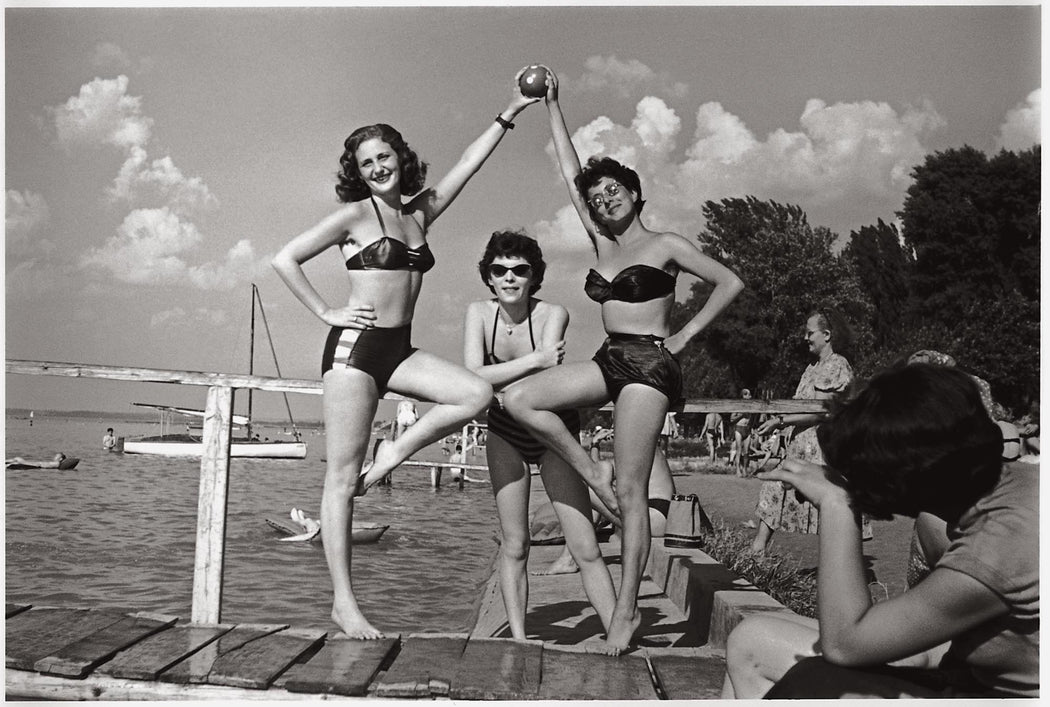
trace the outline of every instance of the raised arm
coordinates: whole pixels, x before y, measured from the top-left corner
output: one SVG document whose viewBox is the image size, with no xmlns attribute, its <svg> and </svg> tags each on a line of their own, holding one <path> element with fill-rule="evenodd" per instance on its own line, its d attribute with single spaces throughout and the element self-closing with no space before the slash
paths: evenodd
<svg viewBox="0 0 1050 707">
<path fill-rule="evenodd" d="M 286 244 L 272 259 L 271 264 L 295 296 L 316 316 L 329 325 L 365 329 L 375 318 L 372 305 L 362 305 L 351 307 L 332 308 L 324 300 L 309 281 L 302 268 L 302 264 L 344 239 L 352 224 L 357 217 L 360 201 L 347 205 L 327 217 Z"/>
<path fill-rule="evenodd" d="M 596 243 L 597 227 L 590 215 L 590 211 L 575 186 L 575 180 L 582 170 L 580 160 L 571 140 L 559 102 L 558 84 L 556 75 L 548 69 L 548 90 L 546 98 L 553 142 L 561 173 L 565 182 L 573 205 L 592 243 Z"/>
<path fill-rule="evenodd" d="M 681 236 L 671 233 L 665 233 L 659 236 L 666 242 L 672 258 L 680 269 L 715 285 L 714 289 L 701 309 L 677 332 L 665 340 L 665 347 L 674 354 L 679 353 L 691 339 L 706 328 L 744 288 L 744 283 L 737 275 L 720 263 L 706 255 L 696 246 Z"/>
<path fill-rule="evenodd" d="M 521 357 L 495 364 L 485 365 L 484 360 L 485 347 L 491 321 L 486 317 L 487 309 L 484 302 L 474 302 L 467 309 L 464 331 L 464 365 L 494 386 L 497 390 L 531 374 L 560 363 L 564 353 L 564 338 L 569 319 L 567 309 L 554 304 L 541 333 L 539 344 L 535 351 Z"/>
<path fill-rule="evenodd" d="M 424 217 L 424 228 L 428 228 L 448 207 L 455 199 L 469 180 L 475 175 L 505 135 L 515 117 L 529 105 L 540 99 L 523 96 L 518 87 L 517 79 L 525 69 L 521 69 L 515 77 L 513 84 L 513 94 L 506 108 L 499 112 L 492 124 L 473 142 L 465 150 L 457 163 L 434 187 L 425 190 L 414 198 L 410 203 L 410 208 L 422 210 Z"/>
</svg>

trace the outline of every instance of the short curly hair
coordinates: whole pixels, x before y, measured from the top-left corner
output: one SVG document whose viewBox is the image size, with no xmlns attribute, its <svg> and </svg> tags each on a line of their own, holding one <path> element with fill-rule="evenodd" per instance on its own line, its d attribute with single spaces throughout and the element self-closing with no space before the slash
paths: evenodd
<svg viewBox="0 0 1050 707">
<path fill-rule="evenodd" d="M 356 159 L 356 152 L 359 146 L 367 140 L 377 138 L 387 143 L 397 154 L 400 167 L 400 190 L 402 195 L 414 195 L 423 189 L 428 165 L 419 159 L 418 155 L 411 149 L 397 130 L 386 124 L 379 123 L 358 128 L 344 142 L 344 151 L 340 159 L 341 170 L 337 174 L 338 183 L 335 188 L 339 200 L 344 203 L 349 203 L 364 200 L 370 196 L 370 189 L 361 177 Z"/>
<path fill-rule="evenodd" d="M 598 221 L 598 215 L 591 206 L 588 196 L 588 191 L 592 188 L 604 177 L 612 178 L 636 194 L 635 205 L 636 211 L 640 214 L 646 202 L 642 197 L 642 192 L 639 175 L 634 170 L 609 157 L 591 157 L 574 180 L 575 185 L 578 192 L 586 204 L 592 220 Z"/>
<path fill-rule="evenodd" d="M 811 311 L 806 318 L 808 323 L 809 318 L 817 317 L 818 326 L 831 333 L 830 341 L 834 352 L 849 358 L 852 351 L 854 336 L 851 326 L 844 316 L 836 310 L 826 307 L 820 307 Z"/>
<path fill-rule="evenodd" d="M 1002 434 L 985 411 L 978 388 L 970 376 L 955 368 L 922 363 L 886 369 L 846 398 L 830 402 L 831 417 L 816 430 L 826 463 L 843 476 L 856 510 L 879 519 L 890 519 L 894 514 L 914 517 L 925 511 L 958 514 L 971 506 L 995 486 L 1001 473 Z"/>
<path fill-rule="evenodd" d="M 478 264 L 478 269 L 483 283 L 495 294 L 495 290 L 489 283 L 489 268 L 496 257 L 519 257 L 525 259 L 530 265 L 532 269 L 532 275 L 529 295 L 535 294 L 540 288 L 543 280 L 546 267 L 541 248 L 536 240 L 519 231 L 497 231 L 492 234 L 487 244 L 483 255 Z"/>
</svg>

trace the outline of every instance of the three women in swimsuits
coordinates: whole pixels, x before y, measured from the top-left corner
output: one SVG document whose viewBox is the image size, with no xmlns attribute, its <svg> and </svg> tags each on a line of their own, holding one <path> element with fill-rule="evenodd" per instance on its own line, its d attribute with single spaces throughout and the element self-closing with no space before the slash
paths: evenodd
<svg viewBox="0 0 1050 707">
<path fill-rule="evenodd" d="M 354 495 L 380 479 L 415 452 L 455 430 L 484 410 L 493 395 L 490 383 L 458 365 L 411 346 L 411 322 L 423 275 L 434 263 L 426 239 L 429 229 L 498 145 L 516 115 L 535 100 L 521 95 L 515 77 L 509 102 L 492 123 L 464 152 L 456 165 L 437 184 L 424 190 L 427 167 L 394 128 L 381 123 L 357 129 L 346 140 L 336 192 L 343 206 L 287 243 L 272 260 L 274 268 L 299 300 L 316 316 L 332 327 L 322 360 L 323 399 L 327 460 L 321 507 L 324 549 L 333 585 L 332 619 L 349 637 L 371 639 L 383 636 L 363 615 L 352 591 L 350 538 Z M 388 390 L 437 403 L 399 437 L 379 444 L 369 473 L 361 474 L 379 398 Z M 330 306 L 306 277 L 302 265 L 334 245 L 342 251 L 348 272 L 349 298 L 345 306 Z"/>
<path fill-rule="evenodd" d="M 657 440 L 667 410 L 682 400 L 681 370 L 675 356 L 725 308 L 744 287 L 736 274 L 701 252 L 694 243 L 677 234 L 650 230 L 639 220 L 644 203 L 637 173 L 610 158 L 592 159 L 582 168 L 566 127 L 558 99 L 557 77 L 548 70 L 547 103 L 556 154 L 573 203 L 597 256 L 597 267 L 588 273 L 585 292 L 601 305 L 607 340 L 591 361 L 566 364 L 539 372 L 507 390 L 503 402 L 512 415 L 543 444 L 567 461 L 612 511 L 618 512 L 622 523 L 621 584 L 606 639 L 607 651 L 616 654 L 626 649 L 641 620 L 637 607 L 638 590 L 651 543 L 647 490 Z M 611 399 L 616 403 L 614 417 L 615 491 L 612 484 L 613 466 L 606 461 L 593 461 L 555 411 L 585 406 L 600 406 Z M 670 331 L 676 276 L 681 270 L 715 284 L 706 305 L 677 332 Z"/>
<path fill-rule="evenodd" d="M 560 457 L 539 442 L 503 409 L 501 401 L 503 393 L 531 374 L 557 366 L 562 362 L 569 316 L 566 308 L 534 297 L 543 282 L 546 265 L 537 242 L 519 232 L 494 232 L 478 265 L 481 278 L 495 298 L 472 302 L 465 313 L 464 364 L 491 384 L 497 392 L 488 412 L 486 454 L 502 535 L 499 551 L 500 585 L 512 637 L 526 639 L 524 623 L 528 600 L 528 577 L 526 569 L 531 540 L 529 526 L 530 464 L 538 464 L 545 488 L 563 530 L 568 550 L 580 569 L 584 590 L 607 631 L 615 602 L 613 583 L 599 548 L 592 522 L 588 488 Z M 558 413 L 562 423 L 576 435 L 580 428 L 579 413 L 573 408 Z"/>
</svg>

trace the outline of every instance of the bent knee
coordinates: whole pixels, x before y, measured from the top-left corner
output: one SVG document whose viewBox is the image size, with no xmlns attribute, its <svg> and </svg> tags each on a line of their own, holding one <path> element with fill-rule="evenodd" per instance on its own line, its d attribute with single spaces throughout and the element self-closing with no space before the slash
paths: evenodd
<svg viewBox="0 0 1050 707">
<path fill-rule="evenodd" d="M 492 385 L 480 377 L 475 377 L 464 391 L 464 400 L 463 404 L 471 410 L 470 416 L 474 417 L 487 408 L 491 401 L 494 394 Z"/>
<path fill-rule="evenodd" d="M 525 562 L 528 560 L 530 548 L 530 539 L 527 537 L 510 537 L 504 536 L 501 542 L 501 547 L 500 551 L 504 557 L 511 561 L 520 562 Z"/>
</svg>

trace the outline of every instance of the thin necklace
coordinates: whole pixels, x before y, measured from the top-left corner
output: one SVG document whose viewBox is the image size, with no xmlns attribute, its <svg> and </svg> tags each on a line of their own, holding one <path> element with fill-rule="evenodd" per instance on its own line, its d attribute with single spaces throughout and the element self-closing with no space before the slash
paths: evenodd
<svg viewBox="0 0 1050 707">
<path fill-rule="evenodd" d="M 508 336 L 512 334 L 515 327 L 525 321 L 528 316 L 528 310 L 526 310 L 526 316 L 521 321 L 517 322 L 511 321 L 510 317 L 499 303 L 497 303 L 498 314 L 500 315 L 500 319 L 506 329 L 506 333 Z"/>
</svg>

